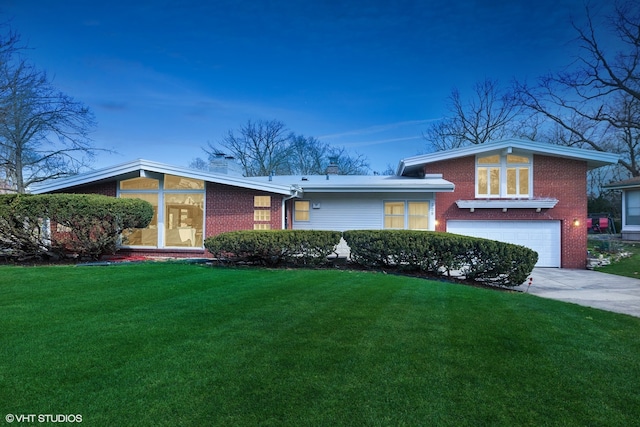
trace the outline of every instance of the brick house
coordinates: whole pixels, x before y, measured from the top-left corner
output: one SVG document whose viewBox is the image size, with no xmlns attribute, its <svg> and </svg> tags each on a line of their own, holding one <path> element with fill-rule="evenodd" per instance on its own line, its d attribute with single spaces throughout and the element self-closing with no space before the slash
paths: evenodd
<svg viewBox="0 0 640 427">
<path fill-rule="evenodd" d="M 584 225 L 587 217 L 586 175 L 588 170 L 617 162 L 618 156 L 613 154 L 528 141 L 508 140 L 407 158 L 400 161 L 396 176 L 342 176 L 338 175 L 247 177 L 211 173 L 141 160 L 46 183 L 33 189 L 34 193 L 62 192 L 97 193 L 117 197 L 135 197 L 147 200 L 154 206 L 156 213 L 149 227 L 129 233 L 121 251 L 170 256 L 208 256 L 203 247 L 204 238 L 227 231 L 253 229 L 328 229 L 342 231 L 352 229 L 411 229 L 449 232 L 501 240 L 530 247 L 539 253 L 539 267 L 585 268 L 587 235 Z"/>
</svg>

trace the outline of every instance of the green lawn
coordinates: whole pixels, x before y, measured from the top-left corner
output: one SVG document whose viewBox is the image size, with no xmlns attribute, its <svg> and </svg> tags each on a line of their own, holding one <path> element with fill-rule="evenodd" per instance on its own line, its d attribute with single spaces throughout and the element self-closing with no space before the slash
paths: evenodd
<svg viewBox="0 0 640 427">
<path fill-rule="evenodd" d="M 156 263 L 93 267 L 0 267 L 0 413 L 5 414 L 81 414 L 83 426 L 231 426 L 448 425 L 452 426 L 637 425 L 640 417 L 640 319 L 545 299 L 522 293 L 490 290 L 384 274 L 335 270 L 225 269 L 174 263 Z"/>
<path fill-rule="evenodd" d="M 623 242 L 625 243 L 615 242 L 614 246 L 617 251 L 626 252 L 633 254 L 629 257 L 621 258 L 621 259 L 607 266 L 599 267 L 595 269 L 601 272 L 640 279 L 640 243 Z M 594 248 L 598 248 L 599 242 L 589 242 Z"/>
</svg>

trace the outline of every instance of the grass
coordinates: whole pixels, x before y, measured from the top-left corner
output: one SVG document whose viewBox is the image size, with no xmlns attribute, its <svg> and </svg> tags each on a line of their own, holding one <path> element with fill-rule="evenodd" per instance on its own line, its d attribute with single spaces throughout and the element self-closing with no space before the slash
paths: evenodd
<svg viewBox="0 0 640 427">
<path fill-rule="evenodd" d="M 596 253 L 600 246 L 607 248 L 606 242 L 613 244 L 615 252 L 627 252 L 633 255 L 629 257 L 625 257 L 615 261 L 608 265 L 595 268 L 596 271 L 617 275 L 640 279 L 640 243 L 623 242 L 615 241 L 610 242 L 608 241 L 590 241 L 590 244 Z"/>
<path fill-rule="evenodd" d="M 487 425 L 634 425 L 640 418 L 640 319 L 513 292 L 504 292 L 384 274 L 331 270 L 224 269 L 173 263 L 156 263 L 93 267 L 0 267 L 0 411 L 4 414 L 82 414 L 83 425 L 182 426 L 223 425 L 243 426 L 438 425 L 472 426 Z"/>
</svg>

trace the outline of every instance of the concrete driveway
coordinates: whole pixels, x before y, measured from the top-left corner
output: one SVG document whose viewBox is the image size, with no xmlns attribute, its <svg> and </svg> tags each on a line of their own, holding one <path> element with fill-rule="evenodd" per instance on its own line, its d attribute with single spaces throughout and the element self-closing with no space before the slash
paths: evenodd
<svg viewBox="0 0 640 427">
<path fill-rule="evenodd" d="M 640 317 L 640 279 L 630 278 L 588 270 L 559 269 L 555 268 L 535 268 L 530 276 L 533 280 L 527 292 L 544 298 L 548 298 L 630 315 Z M 524 291 L 528 289 L 526 283 L 514 289 Z"/>
</svg>

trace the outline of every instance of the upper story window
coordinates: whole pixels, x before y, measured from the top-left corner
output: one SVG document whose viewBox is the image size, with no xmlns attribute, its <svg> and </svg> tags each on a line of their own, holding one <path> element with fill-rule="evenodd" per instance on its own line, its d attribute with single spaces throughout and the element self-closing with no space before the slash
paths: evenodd
<svg viewBox="0 0 640 427">
<path fill-rule="evenodd" d="M 531 157 L 527 156 L 511 154 L 503 155 L 499 154 L 478 156 L 476 162 L 476 197 L 483 198 L 527 198 L 531 196 L 532 192 L 532 162 Z"/>
</svg>

